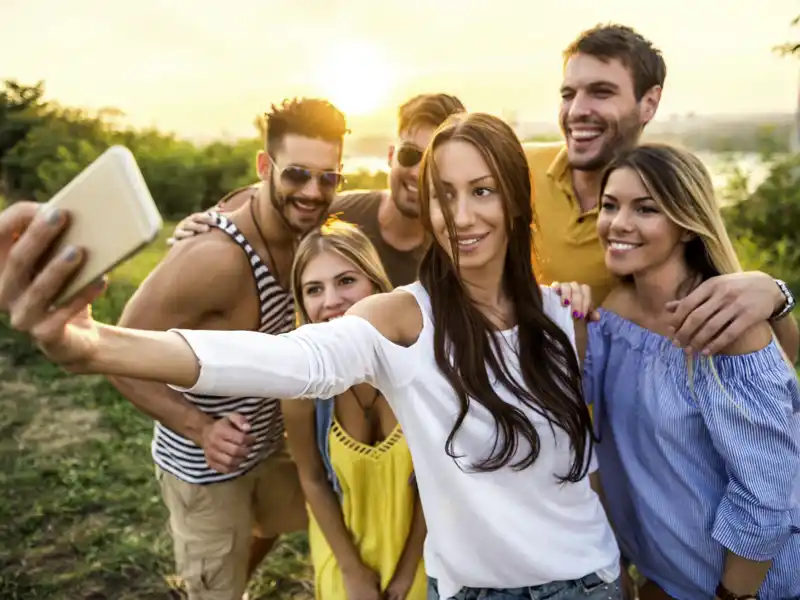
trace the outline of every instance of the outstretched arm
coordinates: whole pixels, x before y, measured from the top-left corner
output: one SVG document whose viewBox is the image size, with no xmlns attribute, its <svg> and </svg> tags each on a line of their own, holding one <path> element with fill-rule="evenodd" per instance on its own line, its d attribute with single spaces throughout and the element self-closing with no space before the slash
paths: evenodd
<svg viewBox="0 0 800 600">
<path fill-rule="evenodd" d="M 182 390 L 204 395 L 265 396 L 288 398 L 307 397 L 331 397 L 363 381 L 375 385 L 399 385 L 411 376 L 413 369 L 407 365 L 406 345 L 415 339 L 421 328 L 421 315 L 413 297 L 403 291 L 369 297 L 351 308 L 346 316 L 330 322 L 304 326 L 292 332 L 276 336 L 247 331 L 205 331 L 175 330 L 168 332 L 152 332 L 100 326 L 97 331 L 97 347 L 90 360 L 72 366 L 73 370 L 108 374 L 164 382 Z"/>
</svg>

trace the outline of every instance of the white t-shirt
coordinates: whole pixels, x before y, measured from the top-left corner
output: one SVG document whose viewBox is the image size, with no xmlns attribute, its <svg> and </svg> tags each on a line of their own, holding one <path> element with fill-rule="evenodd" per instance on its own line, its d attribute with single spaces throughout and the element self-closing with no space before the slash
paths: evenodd
<svg viewBox="0 0 800 600">
<path fill-rule="evenodd" d="M 350 315 L 327 323 L 303 326 L 292 332 L 274 337 L 254 332 L 177 331 L 188 341 L 202 366 L 197 382 L 190 392 L 208 395 L 253 395 L 284 397 L 329 397 L 365 380 L 379 389 L 390 404 L 404 432 L 411 453 L 428 530 L 424 556 L 427 575 L 437 579 L 439 596 L 450 599 L 463 587 L 500 589 L 535 586 L 555 581 L 577 580 L 593 572 L 609 583 L 619 576 L 619 551 L 605 512 L 587 477 L 577 483 L 559 483 L 555 476 L 568 473 L 573 455 L 568 435 L 522 404 L 510 392 L 498 386 L 496 390 L 502 399 L 520 408 L 537 427 L 541 445 L 536 463 L 521 471 L 508 467 L 492 472 L 473 472 L 468 467 L 477 459 L 486 457 L 493 444 L 494 420 L 484 407 L 474 401 L 454 441 L 454 454 L 465 455 L 461 467 L 445 452 L 445 444 L 458 412 L 458 398 L 435 364 L 430 299 L 419 282 L 400 288 L 414 295 L 423 313 L 423 330 L 411 347 L 401 347 L 384 338 L 367 320 Z M 543 288 L 545 313 L 574 340 L 574 328 L 570 312 L 551 289 Z M 516 328 L 499 333 L 507 339 L 505 359 L 512 372 L 518 366 Z M 520 439 L 520 454 L 528 452 L 525 442 Z M 598 468 L 593 457 L 590 472 Z"/>
</svg>

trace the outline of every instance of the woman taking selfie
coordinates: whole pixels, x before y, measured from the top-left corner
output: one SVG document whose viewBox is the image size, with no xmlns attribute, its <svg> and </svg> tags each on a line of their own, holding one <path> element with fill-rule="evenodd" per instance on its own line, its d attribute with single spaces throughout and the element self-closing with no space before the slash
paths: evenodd
<svg viewBox="0 0 800 600">
<path fill-rule="evenodd" d="M 422 559 L 425 525 L 415 484 L 411 481 L 413 462 L 399 424 L 384 397 L 368 383 L 361 383 L 331 398 L 317 399 L 315 403 L 283 400 L 282 407 L 289 448 L 297 466 L 302 487 L 310 510 L 309 539 L 315 576 L 315 597 L 319 600 L 423 600 L 426 596 L 426 579 Z M 296 251 L 292 275 L 292 286 L 301 324 L 326 322 L 344 315 L 353 304 L 374 293 L 388 293 L 392 288 L 373 244 L 355 225 L 333 219 L 303 239 Z"/>
<path fill-rule="evenodd" d="M 606 266 L 623 281 L 605 300 L 599 322 L 590 324 L 585 364 L 587 401 L 592 403 L 600 440 L 597 448 L 608 511 L 624 555 L 649 581 L 640 592 L 642 600 L 660 598 L 692 600 L 701 598 L 782 600 L 800 597 L 800 398 L 795 370 L 786 361 L 766 321 L 748 331 L 718 355 L 688 354 L 671 344 L 668 315 L 670 303 L 686 296 L 705 279 L 741 270 L 715 199 L 711 178 L 698 158 L 687 152 L 662 145 L 643 145 L 616 159 L 602 181 L 598 234 L 606 250 Z"/>
<path fill-rule="evenodd" d="M 431 598 L 586 598 L 604 600 L 620 598 L 619 551 L 601 503 L 590 485 L 589 474 L 596 470 L 590 417 L 583 396 L 571 314 L 552 289 L 540 289 L 532 275 L 532 218 L 530 177 L 524 152 L 513 130 L 500 119 L 483 113 L 455 116 L 436 132 L 421 165 L 420 201 L 423 224 L 434 239 L 420 266 L 420 282 L 360 300 L 341 318 L 307 325 L 280 337 L 250 332 L 196 331 L 147 332 L 112 327 L 94 322 L 83 305 L 100 291 L 91 289 L 69 306 L 49 312 L 53 296 L 76 266 L 55 258 L 31 281 L 26 277 L 61 227 L 48 226 L 46 217 L 37 217 L 7 254 L 13 236 L 26 228 L 33 213 L 31 205 L 8 209 L 0 218 L 0 265 L 0 308 L 11 313 L 14 327 L 31 333 L 47 356 L 75 371 L 114 374 L 165 382 L 201 394 L 256 394 L 290 398 L 331 398 L 365 382 L 381 391 L 401 425 L 411 452 L 428 530 L 424 554 Z"/>
</svg>

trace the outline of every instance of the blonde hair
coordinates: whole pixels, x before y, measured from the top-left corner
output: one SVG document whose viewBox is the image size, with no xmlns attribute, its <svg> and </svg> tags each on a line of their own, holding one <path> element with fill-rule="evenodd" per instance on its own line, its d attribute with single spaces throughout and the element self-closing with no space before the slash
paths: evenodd
<svg viewBox="0 0 800 600">
<path fill-rule="evenodd" d="M 309 323 L 310 319 L 302 300 L 302 275 L 311 260 L 325 252 L 331 252 L 350 262 L 372 282 L 376 292 L 388 292 L 393 289 L 376 249 L 367 236 L 355 225 L 332 216 L 319 228 L 306 235 L 298 246 L 293 264 L 291 278 L 293 295 L 299 324 Z"/>
<path fill-rule="evenodd" d="M 601 195 L 612 171 L 622 168 L 629 168 L 636 172 L 651 196 L 665 215 L 680 228 L 694 235 L 685 247 L 685 259 L 690 269 L 703 280 L 720 275 L 741 272 L 741 266 L 726 228 L 715 193 L 711 176 L 699 158 L 687 150 L 665 144 L 649 143 L 640 145 L 617 157 L 608 167 L 601 181 Z M 694 359 L 687 358 L 689 371 L 690 385 L 694 394 Z M 717 382 L 723 386 L 711 356 L 707 360 Z M 788 365 L 788 358 L 778 343 L 778 347 Z"/>
</svg>

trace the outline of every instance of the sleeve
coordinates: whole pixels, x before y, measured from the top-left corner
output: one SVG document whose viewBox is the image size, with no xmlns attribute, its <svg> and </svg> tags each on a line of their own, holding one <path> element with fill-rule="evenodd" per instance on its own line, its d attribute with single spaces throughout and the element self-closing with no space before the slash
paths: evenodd
<svg viewBox="0 0 800 600">
<path fill-rule="evenodd" d="M 543 309 L 545 313 L 558 327 L 564 331 L 573 347 L 577 353 L 574 323 L 570 308 L 562 305 L 561 300 L 557 293 L 552 289 L 545 286 L 540 286 L 543 303 Z"/>
<path fill-rule="evenodd" d="M 361 382 L 367 382 L 386 392 L 388 388 L 400 387 L 413 376 L 413 370 L 406 355 L 411 350 L 391 343 L 368 321 L 358 316 L 350 315 L 329 322 L 305 325 L 291 332 L 277 336 L 249 331 L 201 331 L 178 329 L 171 330 L 182 336 L 197 357 L 201 372 L 195 385 L 188 389 L 175 387 L 179 391 L 212 396 L 242 396 L 290 398 L 307 397 L 329 398 Z"/>
<path fill-rule="evenodd" d="M 800 403 L 796 378 L 789 368 L 774 367 L 768 370 L 750 369 L 736 376 L 717 377 L 715 373 L 698 374 L 696 399 L 714 445 L 724 461 L 729 480 L 717 510 L 711 536 L 732 552 L 748 560 L 765 561 L 774 557 L 792 533 L 791 512 L 796 504 L 796 493 L 800 472 Z M 746 357 L 724 357 L 729 360 Z"/>
<path fill-rule="evenodd" d="M 585 401 L 596 411 L 600 403 L 603 390 L 607 351 L 602 322 L 592 322 L 587 325 L 588 336 L 583 368 L 583 377 L 582 381 Z"/>
<path fill-rule="evenodd" d="M 562 305 L 560 297 L 550 287 L 541 287 L 543 299 L 543 305 L 545 313 L 555 324 L 565 332 L 574 350 L 577 352 L 574 321 L 570 308 Z M 591 450 L 591 446 L 587 445 L 586 456 L 589 462 L 589 467 L 588 472 L 592 473 L 598 470 L 599 466 L 596 452 Z"/>
</svg>

